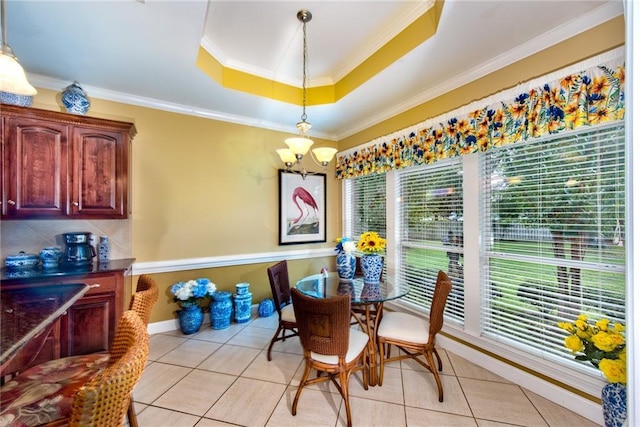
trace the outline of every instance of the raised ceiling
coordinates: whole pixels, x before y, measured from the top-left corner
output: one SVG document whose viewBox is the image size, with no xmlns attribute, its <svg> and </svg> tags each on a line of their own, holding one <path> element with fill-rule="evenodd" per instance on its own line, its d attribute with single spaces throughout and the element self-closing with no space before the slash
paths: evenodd
<svg viewBox="0 0 640 427">
<path fill-rule="evenodd" d="M 180 1 L 174 0 L 118 1 L 6 0 L 8 40 L 34 85 L 58 91 L 75 79 L 94 97 L 160 108 L 294 133 L 301 111 L 299 95 L 302 76 L 302 32 L 295 13 L 305 8 L 314 15 L 308 27 L 310 105 L 307 109 L 312 135 L 333 139 L 343 138 L 455 88 L 622 14 L 622 1 L 449 0 L 435 5 L 433 1 Z"/>
</svg>

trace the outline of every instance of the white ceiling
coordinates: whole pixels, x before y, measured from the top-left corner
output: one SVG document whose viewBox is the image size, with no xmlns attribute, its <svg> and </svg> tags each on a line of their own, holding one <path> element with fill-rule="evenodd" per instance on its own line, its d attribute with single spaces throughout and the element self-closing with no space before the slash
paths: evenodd
<svg viewBox="0 0 640 427">
<path fill-rule="evenodd" d="M 201 44 L 223 65 L 273 80 L 300 86 L 302 77 L 302 31 L 295 14 L 302 9 L 310 9 L 314 18 L 307 24 L 309 57 L 308 80 L 310 86 L 335 83 L 427 9 L 429 1 L 302 1 L 108 0 L 6 0 L 7 40 L 27 72 L 31 83 L 39 87 L 60 90 L 76 79 L 92 97 L 149 106 L 295 133 L 302 107 L 224 88 L 196 66 L 196 54 Z M 314 125 L 310 135 L 332 139 L 343 138 L 455 88 L 624 13 L 622 0 L 604 1 L 446 0 L 436 34 L 336 103 L 307 107 L 308 121 Z"/>
</svg>

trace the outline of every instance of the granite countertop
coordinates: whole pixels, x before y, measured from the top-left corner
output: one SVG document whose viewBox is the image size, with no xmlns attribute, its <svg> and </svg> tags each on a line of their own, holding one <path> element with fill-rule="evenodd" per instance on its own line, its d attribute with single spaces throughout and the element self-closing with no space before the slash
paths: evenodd
<svg viewBox="0 0 640 427">
<path fill-rule="evenodd" d="M 125 259 L 117 259 L 106 262 L 95 262 L 91 265 L 86 267 L 75 269 L 61 269 L 63 268 L 44 269 L 40 267 L 34 269 L 14 270 L 10 270 L 5 267 L 2 268 L 0 278 L 1 282 L 10 281 L 13 283 L 18 282 L 41 281 L 46 279 L 63 278 L 69 276 L 80 276 L 90 274 L 118 271 L 126 271 L 131 267 L 136 258 L 127 258 Z"/>
</svg>

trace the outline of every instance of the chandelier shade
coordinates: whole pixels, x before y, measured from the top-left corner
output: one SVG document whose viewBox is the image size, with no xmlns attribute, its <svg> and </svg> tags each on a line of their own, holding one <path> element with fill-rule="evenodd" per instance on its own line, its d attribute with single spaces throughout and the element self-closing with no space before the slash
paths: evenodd
<svg viewBox="0 0 640 427">
<path fill-rule="evenodd" d="M 0 24 L 2 27 L 2 41 L 0 49 L 0 91 L 18 95 L 31 96 L 36 95 L 37 91 L 28 81 L 25 73 L 7 42 L 7 33 L 5 17 L 5 0 L 0 0 Z"/>
</svg>

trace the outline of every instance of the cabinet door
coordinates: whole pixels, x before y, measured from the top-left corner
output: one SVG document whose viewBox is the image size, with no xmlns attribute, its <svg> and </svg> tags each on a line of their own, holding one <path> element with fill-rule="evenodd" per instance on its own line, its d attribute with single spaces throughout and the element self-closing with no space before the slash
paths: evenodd
<svg viewBox="0 0 640 427">
<path fill-rule="evenodd" d="M 117 132 L 78 127 L 73 128 L 73 139 L 71 208 L 70 214 L 75 217 L 82 218 L 100 218 L 121 219 L 127 217 L 127 178 L 125 137 L 123 133 Z"/>
<path fill-rule="evenodd" d="M 62 124 L 45 122 L 26 118 L 7 117 L 4 122 L 3 159 L 3 180 L 2 217 L 7 218 L 47 217 L 65 215 L 67 211 L 68 167 L 68 127 Z"/>
<path fill-rule="evenodd" d="M 116 299 L 114 293 L 108 294 L 97 294 L 84 297 L 74 304 L 68 311 L 66 316 L 62 319 L 62 328 L 64 332 L 61 337 L 61 352 L 63 357 L 108 351 L 110 340 L 110 325 L 115 315 Z"/>
</svg>

